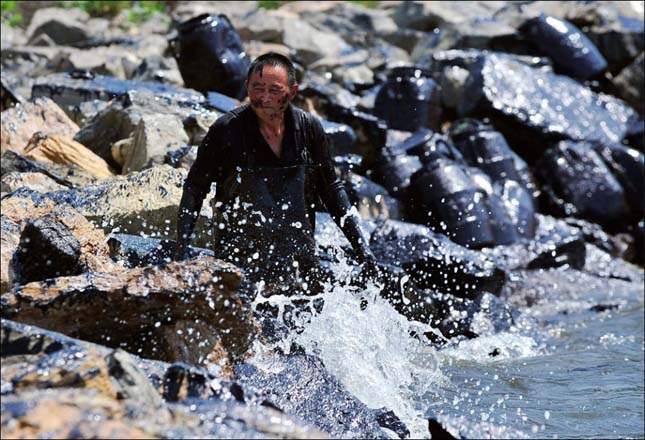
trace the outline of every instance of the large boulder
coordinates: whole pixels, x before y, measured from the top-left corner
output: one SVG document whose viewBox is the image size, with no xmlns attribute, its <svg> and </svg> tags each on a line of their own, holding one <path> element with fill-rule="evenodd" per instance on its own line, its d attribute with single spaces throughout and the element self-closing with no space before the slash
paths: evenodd
<svg viewBox="0 0 645 440">
<path fill-rule="evenodd" d="M 463 116 L 469 115 L 481 118 L 488 117 L 495 128 L 501 131 L 514 150 L 529 162 L 537 160 L 552 142 L 565 139 L 580 141 L 598 142 L 605 145 L 619 143 L 627 133 L 628 124 L 634 112 L 621 101 L 607 95 L 597 94 L 570 78 L 532 68 L 509 57 L 492 54 L 481 54 L 476 56 L 477 61 L 472 65 L 458 113 Z M 520 94 L 524 96 L 521 100 L 516 97 Z"/>
<path fill-rule="evenodd" d="M 48 193 L 46 197 L 56 202 L 69 204 L 90 220 L 107 232 L 118 232 L 136 234 L 142 233 L 159 237 L 175 236 L 178 209 L 182 193 L 187 170 L 173 168 L 168 165 L 161 165 L 140 172 L 114 178 L 82 188 Z M 197 235 L 208 230 L 208 223 L 210 204 L 206 200 L 203 205 L 204 214 L 197 226 Z"/>
<path fill-rule="evenodd" d="M 36 161 L 54 163 L 64 165 L 75 165 L 91 174 L 99 179 L 114 177 L 114 172 L 103 159 L 81 144 L 70 138 L 54 135 L 45 135 L 38 131 L 30 140 L 24 151 L 25 157 Z"/>
<path fill-rule="evenodd" d="M 51 135 L 58 135 L 71 138 L 79 131 L 79 127 L 72 121 L 58 105 L 48 98 L 38 98 L 33 101 L 18 105 L 2 112 L 1 135 L 1 148 L 2 154 L 9 149 L 18 153 L 23 152 L 34 133 L 39 131 Z"/>
<path fill-rule="evenodd" d="M 451 24 L 463 24 L 476 18 L 483 19 L 488 18 L 492 18 L 495 12 L 505 6 L 505 2 L 497 1 L 477 1 L 469 3 L 464 3 L 450 4 L 443 2 L 408 1 L 400 3 L 394 13 L 393 18 L 399 27 L 410 28 L 423 31 L 431 31 L 436 28 L 441 28 Z"/>
<path fill-rule="evenodd" d="M 133 133 L 133 143 L 131 147 L 130 154 L 124 158 L 123 167 L 123 173 L 127 173 L 133 171 L 138 171 L 154 163 L 162 163 L 166 153 L 185 146 L 189 139 L 184 130 L 183 125 L 180 119 L 172 115 L 155 115 L 151 114 L 142 116 Z"/>
<path fill-rule="evenodd" d="M 150 91 L 138 90 L 113 101 L 104 109 L 98 113 L 77 133 L 75 140 L 89 148 L 117 169 L 123 168 L 126 172 L 139 170 L 155 156 L 162 156 L 167 152 L 182 146 L 190 140 L 183 127 L 187 127 L 193 142 L 199 141 L 207 129 L 206 125 L 216 120 L 218 113 L 204 109 L 197 104 L 193 107 L 181 105 L 167 100 L 160 100 Z M 115 143 L 132 138 L 131 144 L 125 149 L 114 148 Z M 120 152 L 115 155 L 115 149 Z"/>
<path fill-rule="evenodd" d="M 74 209 L 68 205 L 51 201 L 39 193 L 24 188 L 2 197 L 1 236 L 2 250 L 0 267 L 1 275 L 1 292 L 7 291 L 15 282 L 14 261 L 19 245 L 21 235 L 29 222 L 33 222 L 46 217 L 60 224 L 59 228 L 72 234 L 80 245 L 79 265 L 90 271 L 108 272 L 118 270 L 118 266 L 109 259 L 109 251 L 103 231 L 99 230 Z M 35 256 L 26 255 L 27 259 L 24 263 L 30 265 L 29 257 L 39 258 Z"/>
<path fill-rule="evenodd" d="M 67 337 L 59 333 L 3 319 L 1 331 L 2 347 L 2 437 L 21 437 L 46 436 L 67 437 L 78 435 L 85 437 L 162 438 L 327 438 L 324 433 L 284 413 L 239 383 L 226 380 L 212 368 L 208 370 L 181 363 L 171 364 L 140 358 L 126 352 Z"/>
<path fill-rule="evenodd" d="M 327 372 L 320 359 L 307 355 L 296 354 L 276 359 L 281 367 L 277 372 L 262 370 L 250 364 L 241 364 L 235 368 L 236 377 L 240 383 L 264 395 L 269 400 L 289 414 L 293 414 L 335 437 L 388 438 L 385 432 L 381 430 L 375 413 L 364 404 L 345 390 L 339 380 Z"/>
<path fill-rule="evenodd" d="M 481 292 L 499 293 L 506 279 L 505 272 L 479 252 L 469 250 L 451 241 L 442 235 L 434 233 L 424 226 L 392 220 L 386 220 L 371 234 L 370 246 L 379 261 L 401 267 L 406 270 L 412 280 L 420 287 L 451 294 L 458 297 L 473 298 Z"/>
<path fill-rule="evenodd" d="M 125 270 L 116 273 L 94 272 L 77 276 L 60 277 L 46 282 L 32 282 L 2 295 L 2 317 L 25 323 L 36 325 L 82 339 L 115 347 L 122 347 L 146 357 L 168 361 L 183 361 L 195 364 L 213 362 L 224 367 L 231 362 L 239 362 L 248 350 L 257 330 L 247 305 L 243 304 L 239 290 L 243 276 L 239 269 L 208 256 L 183 262 Z"/>
<path fill-rule="evenodd" d="M 617 231 L 625 227 L 630 219 L 630 211 L 624 188 L 591 144 L 582 142 L 562 141 L 546 152 L 537 167 L 537 174 L 542 181 L 546 202 L 554 214 L 560 216 L 572 216 L 586 219 L 598 223 L 611 230 Z"/>
<path fill-rule="evenodd" d="M 20 236 L 19 244 L 13 260 L 14 271 L 18 284 L 25 284 L 29 282 L 69 275 L 78 275 L 85 270 L 80 260 L 81 252 L 81 246 L 79 241 L 65 225 L 65 224 L 50 216 L 46 216 L 27 223 Z"/>
<path fill-rule="evenodd" d="M 85 40 L 89 37 L 86 27 L 86 23 L 89 18 L 88 14 L 80 9 L 44 8 L 37 10 L 32 18 L 26 33 L 30 44 L 43 34 L 49 37 L 55 44 L 64 45 L 70 45 Z"/>
<path fill-rule="evenodd" d="M 630 64 L 623 69 L 613 80 L 614 86 L 616 89 L 616 94 L 630 104 L 641 116 L 645 115 L 645 95 L 643 91 L 645 88 L 645 75 L 644 71 L 645 59 L 645 55 L 642 51 L 641 54 Z"/>
</svg>

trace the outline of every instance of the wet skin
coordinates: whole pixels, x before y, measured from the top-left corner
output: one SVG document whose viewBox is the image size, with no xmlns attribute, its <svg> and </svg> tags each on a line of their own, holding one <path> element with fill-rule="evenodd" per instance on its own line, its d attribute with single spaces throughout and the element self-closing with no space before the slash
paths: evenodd
<svg viewBox="0 0 645 440">
<path fill-rule="evenodd" d="M 279 157 L 281 153 L 281 149 L 285 126 L 284 121 L 284 116 L 286 109 L 297 93 L 298 85 L 289 88 L 287 70 L 281 67 L 266 66 L 260 71 L 253 71 L 247 83 L 247 88 L 251 107 L 258 118 L 261 133 L 275 154 Z"/>
</svg>

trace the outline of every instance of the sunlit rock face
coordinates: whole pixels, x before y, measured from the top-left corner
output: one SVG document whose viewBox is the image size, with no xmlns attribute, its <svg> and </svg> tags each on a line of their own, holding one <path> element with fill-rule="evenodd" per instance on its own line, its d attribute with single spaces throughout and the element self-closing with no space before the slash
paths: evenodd
<svg viewBox="0 0 645 440">
<path fill-rule="evenodd" d="M 114 347 L 122 347 L 150 358 L 172 361 L 180 360 L 192 363 L 198 363 L 222 361 L 221 365 L 226 366 L 229 361 L 239 361 L 248 349 L 256 330 L 252 317 L 242 303 L 238 289 L 242 280 L 242 274 L 237 268 L 209 257 L 180 263 L 176 262 L 163 266 L 152 266 L 111 273 L 94 272 L 72 277 L 61 277 L 45 282 L 35 282 L 16 288 L 2 297 L 3 316 L 17 321 L 34 324 L 72 336 Z"/>
<path fill-rule="evenodd" d="M 495 293 L 499 292 L 505 281 L 505 273 L 490 260 L 479 253 L 465 248 L 430 230 L 424 226 L 389 220 L 373 231 L 370 241 L 370 245 L 379 260 L 404 268 L 410 275 L 411 279 L 420 286 L 461 297 L 472 298 L 484 291 Z"/>
<path fill-rule="evenodd" d="M 9 290 L 15 283 L 20 281 L 20 273 L 34 271 L 27 266 L 39 263 L 46 265 L 49 258 L 52 269 L 46 272 L 55 277 L 56 267 L 60 262 L 54 258 L 55 252 L 48 257 L 42 254 L 43 249 L 52 249 L 52 246 L 44 246 L 39 255 L 32 255 L 28 250 L 42 246 L 40 242 L 25 243 L 26 247 L 24 255 L 18 256 L 21 237 L 27 225 L 42 219 L 48 219 L 58 225 L 56 229 L 70 240 L 78 242 L 78 255 L 74 260 L 75 271 L 89 271 L 112 272 L 120 268 L 109 257 L 109 249 L 105 241 L 105 234 L 77 211 L 68 205 L 56 203 L 44 197 L 40 193 L 23 188 L 18 191 L 9 194 L 2 198 L 1 232 L 2 256 L 0 265 L 2 276 L 2 292 Z M 37 232 L 34 236 L 44 238 Z M 62 235 L 54 234 L 52 238 Z"/>
<path fill-rule="evenodd" d="M 44 435 L 63 437 L 78 435 L 85 437 L 120 438 L 327 438 L 326 434 L 310 425 L 284 414 L 262 396 L 237 382 L 232 382 L 212 371 L 179 363 L 171 365 L 163 362 L 143 359 L 119 349 L 113 349 L 68 337 L 58 333 L 3 319 L 1 325 L 2 353 L 1 383 L 3 420 L 0 428 L 3 437 L 11 438 Z"/>
<path fill-rule="evenodd" d="M 79 128 L 65 113 L 58 105 L 48 98 L 41 98 L 7 110 L 2 115 L 2 134 L 1 149 L 3 154 L 6 150 L 22 153 L 35 132 L 40 131 L 48 134 L 59 135 L 71 138 L 78 132 Z"/>
</svg>

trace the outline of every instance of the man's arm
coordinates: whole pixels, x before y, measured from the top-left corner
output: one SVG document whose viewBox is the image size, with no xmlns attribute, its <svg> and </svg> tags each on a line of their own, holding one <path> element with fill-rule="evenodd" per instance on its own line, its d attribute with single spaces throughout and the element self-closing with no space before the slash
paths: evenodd
<svg viewBox="0 0 645 440">
<path fill-rule="evenodd" d="M 357 255 L 359 262 L 374 265 L 376 260 L 359 225 L 359 218 L 357 212 L 353 210 L 342 181 L 338 177 L 335 171 L 329 150 L 328 139 L 320 122 L 312 117 L 314 142 L 312 151 L 314 162 L 320 165 L 320 181 L 322 185 L 320 192 L 321 197 L 331 216 L 347 238 Z"/>
<path fill-rule="evenodd" d="M 183 260 L 189 256 L 189 247 L 193 230 L 202 207 L 203 201 L 210 189 L 210 186 L 216 177 L 212 171 L 215 167 L 215 155 L 214 149 L 217 139 L 215 127 L 212 126 L 199 147 L 196 160 L 191 167 L 184 184 L 182 197 L 179 205 L 177 227 L 177 238 L 176 259 Z"/>
</svg>

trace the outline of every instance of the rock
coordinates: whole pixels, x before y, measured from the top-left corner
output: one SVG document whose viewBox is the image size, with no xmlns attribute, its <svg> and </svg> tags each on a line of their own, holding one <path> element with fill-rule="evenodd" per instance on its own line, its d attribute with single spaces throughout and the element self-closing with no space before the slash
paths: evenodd
<svg viewBox="0 0 645 440">
<path fill-rule="evenodd" d="M 402 207 L 398 201 L 389 195 L 387 190 L 379 185 L 364 177 L 354 173 L 350 173 L 345 181 L 345 188 L 352 205 L 356 206 L 361 217 L 365 219 L 386 218 L 398 220 L 402 218 Z"/>
<path fill-rule="evenodd" d="M 282 413 L 248 389 L 235 382 L 229 382 L 201 368 L 178 363 L 171 365 L 162 362 L 143 359 L 124 352 L 67 337 L 58 333 L 2 319 L 2 408 L 3 418 L 2 434 L 10 432 L 53 433 L 77 432 L 89 437 L 96 436 L 107 437 L 122 436 L 136 438 L 167 437 L 170 431 L 174 438 L 216 437 L 225 438 L 253 438 L 257 437 L 294 438 L 326 438 L 325 434 Z M 42 403 L 56 414 L 55 418 L 38 406 Z M 28 427 L 19 427 L 19 420 L 28 421 Z M 100 422 L 93 418 L 100 415 Z"/>
<path fill-rule="evenodd" d="M 91 74 L 57 73 L 38 78 L 33 85 L 32 97 L 44 96 L 49 97 L 62 107 L 76 106 L 85 101 L 98 100 L 109 101 L 115 98 L 123 98 L 123 103 L 137 101 L 137 94 L 143 95 L 150 94 L 156 98 L 155 108 L 171 105 L 198 107 L 205 102 L 204 96 L 195 91 L 178 88 L 156 82 L 132 81 Z"/>
<path fill-rule="evenodd" d="M 9 81 L 9 77 L 3 73 L 0 78 L 1 82 L 1 86 L 0 91 L 1 91 L 0 100 L 0 111 L 4 112 L 5 110 L 15 106 L 17 104 L 26 102 L 22 95 L 21 97 Z"/>
<path fill-rule="evenodd" d="M 601 278 L 609 278 L 622 280 L 637 283 L 642 283 L 645 278 L 642 268 L 618 258 L 612 256 L 594 245 L 586 243 L 586 255 L 584 267 L 579 268 L 583 271 Z"/>
<path fill-rule="evenodd" d="M 474 20 L 476 18 L 482 19 L 491 18 L 495 12 L 504 6 L 505 2 L 495 1 L 489 2 L 477 1 L 466 4 L 465 3 L 450 5 L 443 3 L 415 1 L 401 2 L 395 11 L 393 17 L 399 27 L 408 28 L 424 31 L 431 31 L 435 28 L 441 28 L 448 24 L 462 24 L 465 22 Z"/>
<path fill-rule="evenodd" d="M 250 60 L 235 29 L 226 15 L 201 14 L 177 25 L 177 34 L 169 40 L 169 45 L 176 60 L 185 85 L 205 94 L 210 91 L 215 91 L 237 99 L 243 99 L 246 95 L 245 81 L 250 64 Z M 211 73 L 204 75 L 204 70 Z"/>
<path fill-rule="evenodd" d="M 110 249 L 110 257 L 116 261 L 123 261 L 127 267 L 139 267 L 158 264 L 168 263 L 174 259 L 174 255 L 176 244 L 175 240 L 162 240 L 154 238 L 123 234 L 110 234 L 107 243 Z M 198 255 L 206 255 L 213 256 L 214 252 L 209 249 L 189 247 L 191 258 Z"/>
<path fill-rule="evenodd" d="M 182 2 L 177 4 L 176 8 L 173 9 L 171 15 L 173 19 L 178 22 L 184 21 L 190 18 L 206 13 L 211 13 L 216 10 L 219 13 L 224 14 L 231 19 L 236 28 L 241 25 L 241 19 L 258 9 L 258 1 L 234 1 L 223 3 L 216 1 L 204 1 L 199 3 L 191 2 Z"/>
<path fill-rule="evenodd" d="M 129 93 L 121 99 L 112 101 L 108 106 L 93 117 L 88 124 L 76 134 L 75 140 L 86 146 L 103 158 L 114 168 L 121 169 L 120 163 L 125 164 L 127 160 L 133 161 L 135 168 L 144 161 L 147 154 L 147 141 L 153 134 L 156 136 L 155 124 L 167 124 L 175 130 L 171 136 L 171 149 L 187 141 L 187 136 L 183 131 L 186 124 L 194 137 L 199 136 L 199 130 L 189 121 L 196 120 L 203 120 L 202 125 L 211 119 L 215 119 L 217 113 L 211 112 L 196 104 L 194 108 L 186 107 L 170 101 L 159 100 L 154 94 L 148 91 L 138 91 Z M 132 136 L 132 144 L 125 148 L 117 147 L 119 154 L 113 154 L 114 144 Z M 150 156 L 158 155 L 167 150 L 160 145 L 154 145 Z M 137 150 L 135 152 L 135 130 L 139 133 Z M 178 126 L 178 121 L 187 120 L 184 126 Z M 141 127 L 137 128 L 144 118 L 146 122 Z"/>
<path fill-rule="evenodd" d="M 109 178 L 114 176 L 114 172 L 103 159 L 81 144 L 69 138 L 55 135 L 45 135 L 41 132 L 36 132 L 29 142 L 24 151 L 24 154 L 26 158 L 41 162 L 47 162 L 65 165 L 75 165 L 99 179 Z"/>
<path fill-rule="evenodd" d="M 616 145 L 601 147 L 597 144 L 595 148 L 621 184 L 625 192 L 626 199 L 629 205 L 633 222 L 637 222 L 644 217 L 645 213 L 642 201 L 645 197 L 644 189 L 645 171 L 645 157 L 643 153 L 631 148 L 618 144 Z"/>
<path fill-rule="evenodd" d="M 620 230 L 629 219 L 630 214 L 624 189 L 596 151 L 587 143 L 579 143 L 568 141 L 561 141 L 554 147 L 547 151 L 537 167 L 537 174 L 544 183 L 543 189 L 548 205 L 557 216 L 573 216 L 589 220 L 615 231 Z"/>
<path fill-rule="evenodd" d="M 86 171 L 74 165 L 64 165 L 32 161 L 23 156 L 12 151 L 7 151 L 2 155 L 1 164 L 1 174 L 4 176 L 9 173 L 40 173 L 50 178 L 60 185 L 68 188 L 76 186 L 83 186 L 94 183 L 97 179 L 92 175 Z"/>
<path fill-rule="evenodd" d="M 193 363 L 216 362 L 239 362 L 249 348 L 256 331 L 252 318 L 237 291 L 242 280 L 242 273 L 236 268 L 208 256 L 180 263 L 175 262 L 165 265 L 123 270 L 118 273 L 95 272 L 85 275 L 57 278 L 49 282 L 33 282 L 2 295 L 2 317 L 30 324 L 34 324 L 78 338 L 115 347 L 121 347 L 149 358 L 170 361 L 185 361 Z M 114 326 L 115 319 L 122 324 L 118 327 Z"/>
<path fill-rule="evenodd" d="M 175 237 L 177 214 L 183 188 L 183 184 L 187 171 L 173 168 L 167 165 L 161 165 L 143 171 L 112 179 L 79 189 L 48 193 L 46 197 L 58 203 L 65 203 L 71 205 L 89 219 L 107 232 L 116 232 L 152 235 L 158 237 Z M 202 212 L 195 229 L 193 244 L 199 246 L 210 245 L 211 229 L 210 225 L 211 211 L 210 200 L 211 196 L 207 196 L 202 208 Z"/>
<path fill-rule="evenodd" d="M 10 150 L 21 154 L 34 133 L 38 131 L 51 135 L 59 135 L 64 137 L 71 138 L 78 132 L 79 128 L 52 100 L 45 98 L 38 98 L 31 102 L 20 104 L 2 112 L 1 137 L 1 153 Z"/>
<path fill-rule="evenodd" d="M 355 437 L 388 438 L 379 426 L 374 413 L 355 397 L 348 393 L 336 378 L 326 371 L 320 360 L 312 356 L 297 354 L 278 358 L 276 364 L 280 368 L 276 372 L 261 370 L 251 364 L 241 364 L 235 368 L 235 374 L 239 382 L 262 394 L 270 401 L 288 413 L 294 415 L 328 433 L 333 437 Z"/>
<path fill-rule="evenodd" d="M 47 175 L 39 172 L 10 172 L 2 176 L 1 185 L 1 192 L 6 193 L 14 191 L 19 188 L 24 187 L 36 191 L 45 193 L 51 191 L 63 190 L 67 188 Z"/>
<path fill-rule="evenodd" d="M 569 78 L 534 69 L 505 57 L 494 55 L 481 55 L 479 63 L 471 72 L 466 85 L 465 100 L 459 106 L 459 114 L 474 116 L 480 118 L 489 117 L 493 126 L 502 133 L 514 150 L 530 163 L 538 159 L 547 146 L 557 140 L 566 139 L 581 141 L 598 142 L 605 145 L 619 143 L 627 133 L 628 123 L 634 112 L 617 99 L 601 94 L 596 94 Z M 527 99 L 519 100 L 515 98 L 519 92 Z"/>
<path fill-rule="evenodd" d="M 422 69 L 411 66 L 392 69 L 386 82 L 377 93 L 375 101 L 374 114 L 385 121 L 389 128 L 408 131 L 415 131 L 424 127 L 438 130 L 441 120 L 440 90 L 438 84 L 432 79 Z"/>
<path fill-rule="evenodd" d="M 643 52 L 630 64 L 626 67 L 614 78 L 613 82 L 616 89 L 616 94 L 628 103 L 642 116 L 645 114 L 644 102 L 645 96 L 643 93 L 643 89 L 645 86 L 643 67 L 645 63 L 645 56 Z"/>
<path fill-rule="evenodd" d="M 36 192 L 23 188 L 2 197 L 2 230 L 1 291 L 4 292 L 9 289 L 15 280 L 12 265 L 19 242 L 20 237 L 27 224 L 42 218 L 54 219 L 63 225 L 60 229 L 69 231 L 79 242 L 81 249 L 81 254 L 79 258 L 79 265 L 90 271 L 100 271 L 109 272 L 119 269 L 109 258 L 109 250 L 103 232 L 95 227 L 84 217 L 68 205 L 53 202 Z"/>
<path fill-rule="evenodd" d="M 585 29 L 585 35 L 591 40 L 606 59 L 609 65 L 609 71 L 614 75 L 621 71 L 628 65 L 634 61 L 645 48 L 644 37 L 644 26 L 642 16 L 637 18 L 620 15 L 609 20 L 603 19 Z"/>
<path fill-rule="evenodd" d="M 373 171 L 372 175 L 375 181 L 383 185 L 392 196 L 406 200 L 411 176 L 421 168 L 422 164 L 418 157 L 402 154 L 392 156 L 384 155 L 372 166 Z"/>
<path fill-rule="evenodd" d="M 454 295 L 458 297 L 472 298 L 484 291 L 498 294 L 505 281 L 505 273 L 488 258 L 479 253 L 462 247 L 420 225 L 391 220 L 386 220 L 371 235 L 370 246 L 379 261 L 401 267 L 409 274 L 411 280 L 420 287 Z"/>
<path fill-rule="evenodd" d="M 318 10 L 314 8 L 305 9 L 299 16 L 316 27 L 330 32 L 340 36 L 346 41 L 354 45 L 364 45 L 372 40 L 374 35 L 380 36 L 389 35 L 397 30 L 396 24 L 386 11 L 374 8 L 366 8 L 359 4 L 345 3 L 332 4 L 330 8 Z"/>
<path fill-rule="evenodd" d="M 84 24 L 89 18 L 88 14 L 80 9 L 44 8 L 37 10 L 30 23 L 26 33 L 30 42 L 40 35 L 44 34 L 51 38 L 56 44 L 63 45 L 69 45 L 88 38 L 88 34 Z"/>
<path fill-rule="evenodd" d="M 78 240 L 63 223 L 50 216 L 44 216 L 33 221 L 27 222 L 20 236 L 20 241 L 12 262 L 17 284 L 24 284 L 34 281 L 39 281 L 60 276 L 75 275 L 82 273 L 85 269 L 80 261 L 81 251 L 81 246 Z"/>
<path fill-rule="evenodd" d="M 525 269 L 545 269 L 563 266 L 579 270 L 585 266 L 586 256 L 586 247 L 584 238 L 581 233 L 576 233 L 575 229 L 557 228 L 557 223 L 545 222 L 540 222 L 535 239 L 515 244 L 484 249 L 482 251 L 484 255 L 492 260 L 499 267 L 506 271 Z"/>
<path fill-rule="evenodd" d="M 193 145 L 189 145 L 167 153 L 164 159 L 164 163 L 168 164 L 176 168 L 182 168 L 188 171 L 191 168 L 197 157 L 198 147 Z"/>
<path fill-rule="evenodd" d="M 166 58 L 159 55 L 153 55 L 144 58 L 134 71 L 132 75 L 129 79 L 139 81 L 155 81 L 178 87 L 183 87 L 184 85 L 176 60 L 173 58 Z"/>
<path fill-rule="evenodd" d="M 564 271 L 557 269 L 536 270 L 511 272 L 508 280 L 501 293 L 501 297 L 516 307 L 532 307 L 542 304 L 551 304 L 562 301 L 593 298 L 594 294 L 605 294 L 609 291 L 620 292 L 624 294 L 642 295 L 642 282 L 634 282 L 617 279 L 600 277 L 571 269 Z"/>
<path fill-rule="evenodd" d="M 546 55 L 553 61 L 556 71 L 583 80 L 598 76 L 607 69 L 608 63 L 596 47 L 576 26 L 569 22 L 552 16 L 542 14 L 536 17 L 531 18 L 521 25 L 519 29 L 527 41 L 541 53 Z"/>
<path fill-rule="evenodd" d="M 209 111 L 207 112 L 198 112 L 188 115 L 183 121 L 184 129 L 189 138 L 188 143 L 195 146 L 200 145 L 203 139 L 206 135 L 210 127 L 222 114 L 214 111 Z"/>
<path fill-rule="evenodd" d="M 303 20 L 296 18 L 288 20 L 288 25 L 284 27 L 284 30 L 281 43 L 293 49 L 306 66 L 321 58 L 326 57 L 338 56 L 343 51 L 349 50 L 349 45 L 340 37 L 334 34 L 322 32 L 318 30 Z"/>
<path fill-rule="evenodd" d="M 444 233 L 460 245 L 473 248 L 480 248 L 496 244 L 496 216 L 493 212 L 492 199 L 473 177 L 473 171 L 458 162 L 442 158 L 438 158 L 431 162 L 427 163 L 410 178 L 407 209 L 413 221 L 430 226 L 436 231 Z"/>
<path fill-rule="evenodd" d="M 185 146 L 189 139 L 184 131 L 182 121 L 175 116 L 169 115 L 151 115 L 142 115 L 133 133 L 133 141 L 129 156 L 128 154 L 124 159 L 123 166 L 123 173 L 128 173 L 134 171 L 138 171 L 155 163 L 162 163 L 166 153 L 175 149 Z"/>
</svg>

